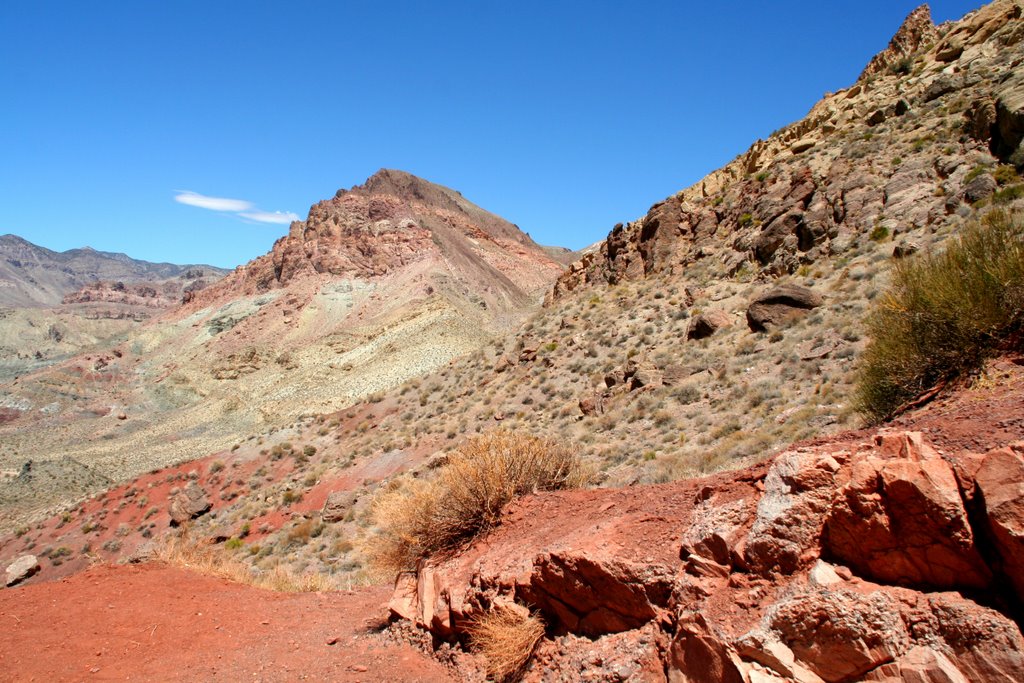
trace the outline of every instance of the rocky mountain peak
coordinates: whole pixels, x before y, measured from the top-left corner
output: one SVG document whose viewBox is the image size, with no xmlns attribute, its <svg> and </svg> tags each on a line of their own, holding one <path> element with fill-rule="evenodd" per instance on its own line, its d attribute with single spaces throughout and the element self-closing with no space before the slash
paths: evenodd
<svg viewBox="0 0 1024 683">
<path fill-rule="evenodd" d="M 922 46 L 935 41 L 939 38 L 939 32 L 932 20 L 930 8 L 927 4 L 922 4 L 910 13 L 891 40 L 886 49 L 876 55 L 869 63 L 859 77 L 858 81 L 862 81 L 871 76 L 897 65 L 901 59 L 907 58 L 917 52 Z"/>
<path fill-rule="evenodd" d="M 278 240 L 270 253 L 249 263 L 222 284 L 205 292 L 200 305 L 218 297 L 257 292 L 288 286 L 293 280 L 316 276 L 371 279 L 394 275 L 408 267 L 427 268 L 432 264 L 455 275 L 456 280 L 473 283 L 472 290 L 501 291 L 508 301 L 524 302 L 528 293 L 548 286 L 562 267 L 512 223 L 473 204 L 456 191 L 400 170 L 380 169 L 360 185 L 338 191 L 335 196 L 312 205 L 305 220 L 292 223 L 287 234 Z"/>
<path fill-rule="evenodd" d="M 457 199 L 462 196 L 456 191 L 424 179 L 407 172 L 395 169 L 382 168 L 369 177 L 363 184 L 353 187 L 350 191 L 371 194 L 385 194 L 394 196 L 407 201 L 415 201 L 432 204 L 445 205 L 454 208 L 458 204 Z M 340 190 L 339 195 L 345 194 L 346 190 Z"/>
</svg>

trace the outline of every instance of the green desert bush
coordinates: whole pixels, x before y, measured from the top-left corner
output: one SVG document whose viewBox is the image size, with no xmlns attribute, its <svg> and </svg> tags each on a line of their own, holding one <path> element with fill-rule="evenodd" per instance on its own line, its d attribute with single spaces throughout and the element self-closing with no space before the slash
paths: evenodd
<svg viewBox="0 0 1024 683">
<path fill-rule="evenodd" d="M 400 571 L 412 568 L 419 559 L 440 552 L 453 550 L 497 524 L 502 510 L 513 498 L 533 492 L 571 488 L 583 485 L 588 479 L 574 450 L 540 438 L 504 431 L 499 431 L 469 439 L 438 469 L 434 478 L 428 481 L 419 479 L 409 480 L 383 493 L 374 501 L 373 510 L 379 533 L 368 543 L 367 551 L 376 566 L 383 570 Z"/>
<path fill-rule="evenodd" d="M 940 253 L 925 253 L 895 262 L 888 291 L 879 297 L 867 322 L 870 341 L 860 366 L 857 399 L 859 411 L 873 423 L 888 418 L 900 407 L 939 383 L 978 369 L 987 357 L 1010 343 L 1019 344 L 1019 334 L 1024 313 L 1024 216 L 994 210 L 979 222 L 971 223 Z"/>
</svg>

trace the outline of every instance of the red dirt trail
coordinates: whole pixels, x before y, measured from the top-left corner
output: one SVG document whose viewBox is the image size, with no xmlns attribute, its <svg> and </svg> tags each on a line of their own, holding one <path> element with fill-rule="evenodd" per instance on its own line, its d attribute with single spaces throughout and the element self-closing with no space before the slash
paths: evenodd
<svg viewBox="0 0 1024 683">
<path fill-rule="evenodd" d="M 374 631 L 384 618 L 390 587 L 379 587 L 339 593 L 275 593 L 158 564 L 138 566 L 100 566 L 58 581 L 0 591 L 0 680 L 5 681 L 359 681 L 454 681 L 442 665 L 410 646 L 387 642 Z"/>
</svg>

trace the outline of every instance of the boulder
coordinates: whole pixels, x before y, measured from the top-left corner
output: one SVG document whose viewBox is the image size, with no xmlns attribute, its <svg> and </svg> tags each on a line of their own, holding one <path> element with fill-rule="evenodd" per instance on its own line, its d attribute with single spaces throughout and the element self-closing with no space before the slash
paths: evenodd
<svg viewBox="0 0 1024 683">
<path fill-rule="evenodd" d="M 924 94 L 924 101 L 929 102 L 949 93 L 953 92 L 961 87 L 960 79 L 943 74 L 936 77 L 926 88 Z"/>
<path fill-rule="evenodd" d="M 358 494 L 353 491 L 334 491 L 329 494 L 321 511 L 321 517 L 324 522 L 331 523 L 343 521 L 351 508 L 358 499 Z"/>
<path fill-rule="evenodd" d="M 899 610 L 902 622 L 911 626 L 915 645 L 937 646 L 968 681 L 1009 683 L 1024 680 L 1024 642 L 1019 627 L 1010 619 L 994 610 L 980 605 L 955 592 L 914 594 L 904 591 L 900 596 Z M 920 664 L 921 654 L 910 658 L 911 670 Z M 900 658 L 897 663 L 901 669 L 904 659 Z M 912 655 L 909 650 L 904 656 Z"/>
<path fill-rule="evenodd" d="M 935 57 L 937 61 L 945 63 L 954 61 L 960 57 L 964 50 L 964 46 L 960 40 L 954 37 L 949 37 L 941 42 L 936 51 Z"/>
<path fill-rule="evenodd" d="M 993 194 L 998 188 L 998 184 L 991 174 L 984 173 L 970 180 L 964 187 L 963 194 L 965 199 L 969 202 L 973 203 L 987 198 Z"/>
<path fill-rule="evenodd" d="M 788 243 L 791 248 L 795 249 L 798 245 L 799 240 L 797 236 L 804 222 L 804 213 L 800 210 L 792 210 L 774 219 L 758 234 L 753 243 L 754 255 L 761 264 L 768 264 L 776 252 Z"/>
<path fill-rule="evenodd" d="M 820 555 L 820 539 L 824 523 L 824 515 L 830 506 L 836 485 L 836 476 L 843 467 L 832 455 L 798 449 L 780 454 L 766 476 L 764 483 L 764 492 L 757 506 L 757 513 L 743 549 L 743 561 L 751 571 L 764 576 L 793 573 L 817 560 Z"/>
<path fill-rule="evenodd" d="M 641 361 L 633 367 L 627 369 L 626 374 L 631 376 L 631 388 L 634 389 L 645 387 L 657 387 L 662 385 L 663 381 L 663 373 L 652 361 Z"/>
<path fill-rule="evenodd" d="M 583 397 L 579 400 L 578 405 L 581 413 L 585 416 L 594 416 L 604 414 L 604 399 L 600 394 L 595 393 L 592 395 Z"/>
<path fill-rule="evenodd" d="M 702 501 L 693 518 L 693 522 L 683 535 L 680 550 L 680 558 L 685 560 L 694 555 L 707 558 L 722 566 L 732 566 L 737 564 L 737 548 L 746 528 L 752 517 L 752 503 L 744 498 L 725 504 L 714 504 L 712 499 Z"/>
<path fill-rule="evenodd" d="M 732 317 L 724 311 L 715 309 L 700 313 L 692 318 L 689 324 L 687 335 L 687 339 L 702 339 L 710 336 L 720 329 L 731 326 L 733 322 Z"/>
<path fill-rule="evenodd" d="M 699 612 L 685 612 L 679 616 L 676 635 L 673 639 L 669 655 L 669 665 L 682 677 L 669 679 L 695 683 L 744 683 L 746 678 L 739 667 L 739 658 L 728 644 L 727 639 L 718 633 Z"/>
<path fill-rule="evenodd" d="M 987 454 L 975 476 L 976 494 L 980 499 L 988 524 L 989 533 L 994 543 L 1003 572 L 1008 578 L 1018 596 L 1024 596 L 1024 456 L 1024 443 L 992 451 Z"/>
<path fill-rule="evenodd" d="M 821 589 L 797 595 L 772 607 L 766 620 L 779 639 L 792 651 L 797 660 L 822 679 L 830 683 L 856 680 L 871 670 L 896 659 L 908 649 L 910 638 L 897 606 L 888 594 L 878 591 L 865 595 L 845 590 L 835 591 Z"/>
<path fill-rule="evenodd" d="M 668 604 L 674 582 L 674 572 L 672 568 L 648 564 L 638 564 L 617 558 L 567 551 L 543 553 L 534 559 L 532 572 L 526 582 L 517 586 L 516 595 L 542 611 L 549 626 L 557 633 L 571 633 L 593 637 L 635 629 L 654 619 Z"/>
<path fill-rule="evenodd" d="M 174 495 L 169 504 L 169 513 L 172 525 L 179 525 L 203 514 L 210 509 L 212 505 L 205 491 L 194 481 L 190 481 L 185 489 Z"/>
<path fill-rule="evenodd" d="M 40 565 L 36 556 L 31 554 L 19 557 L 6 568 L 6 586 L 13 586 L 25 580 L 33 575 L 41 569 Z"/>
<path fill-rule="evenodd" d="M 800 154 L 814 147 L 818 142 L 812 138 L 804 138 L 794 142 L 791 146 L 791 151 L 795 154 Z"/>
<path fill-rule="evenodd" d="M 919 246 L 913 242 L 901 242 L 894 245 L 892 256 L 897 259 L 905 258 L 919 252 Z"/>
<path fill-rule="evenodd" d="M 620 368 L 616 368 L 605 374 L 604 379 L 605 385 L 610 388 L 615 386 L 624 384 L 626 378 L 624 369 Z"/>
<path fill-rule="evenodd" d="M 752 331 L 765 331 L 770 328 L 787 324 L 803 316 L 807 311 L 823 305 L 823 297 L 807 288 L 796 285 L 781 285 L 761 294 L 750 303 L 747 312 L 748 325 Z"/>
<path fill-rule="evenodd" d="M 837 495 L 825 525 L 825 550 L 857 572 L 879 582 L 939 589 L 982 589 L 990 583 L 991 576 L 977 549 L 952 467 L 937 455 L 925 460 L 866 458 L 854 462 L 850 481 Z"/>
</svg>

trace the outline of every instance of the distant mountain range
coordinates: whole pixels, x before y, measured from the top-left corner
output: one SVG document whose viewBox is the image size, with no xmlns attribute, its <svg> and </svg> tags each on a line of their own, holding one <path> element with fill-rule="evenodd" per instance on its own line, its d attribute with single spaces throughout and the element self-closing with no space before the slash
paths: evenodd
<svg viewBox="0 0 1024 683">
<path fill-rule="evenodd" d="M 229 271 L 205 265 L 179 265 L 167 263 L 155 263 L 134 259 L 122 253 L 101 252 L 87 247 L 58 252 L 34 244 L 13 234 L 0 236 L 0 306 L 22 307 L 51 306 L 60 304 L 67 295 L 98 281 L 106 281 L 128 283 L 153 282 L 182 277 L 189 280 L 202 278 L 217 279 Z"/>
</svg>

